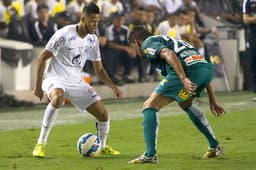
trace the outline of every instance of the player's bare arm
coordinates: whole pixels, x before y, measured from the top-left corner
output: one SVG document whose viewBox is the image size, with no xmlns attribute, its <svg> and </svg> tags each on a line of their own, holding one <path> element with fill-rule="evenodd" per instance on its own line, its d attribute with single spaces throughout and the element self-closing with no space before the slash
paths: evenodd
<svg viewBox="0 0 256 170">
<path fill-rule="evenodd" d="M 112 48 L 123 51 L 127 52 L 129 56 L 134 58 L 135 56 L 136 58 L 136 53 L 133 48 L 128 46 L 122 45 L 112 42 L 108 42 L 108 46 L 111 48 Z"/>
<path fill-rule="evenodd" d="M 116 87 L 106 72 L 103 66 L 101 61 L 94 61 L 93 64 L 94 71 L 98 78 L 102 81 L 113 90 L 115 94 L 118 99 L 122 98 L 122 94 L 123 95 L 121 90 L 118 90 L 120 89 Z"/>
<path fill-rule="evenodd" d="M 42 85 L 42 81 L 45 68 L 46 64 L 46 61 L 53 56 L 51 52 L 45 49 L 40 53 L 38 60 L 38 66 L 36 76 L 36 83 L 34 91 L 34 95 L 38 97 L 39 97 L 40 101 L 43 97 L 43 91 L 41 87 Z"/>
<path fill-rule="evenodd" d="M 196 90 L 196 85 L 190 81 L 191 80 L 187 77 L 186 76 L 183 68 L 181 63 L 175 53 L 171 51 L 171 50 L 167 48 L 163 48 L 160 52 L 160 56 L 161 58 L 166 60 L 166 61 L 175 71 L 184 85 L 190 95 L 193 95 L 195 90 Z"/>
<path fill-rule="evenodd" d="M 212 83 L 212 80 L 207 87 L 206 87 L 209 99 L 210 104 L 210 108 L 213 114 L 217 116 L 220 116 L 225 113 L 225 111 L 217 102 L 214 91 Z"/>
<path fill-rule="evenodd" d="M 243 20 L 245 24 L 255 24 L 256 22 L 256 16 L 252 16 L 248 14 L 243 14 Z"/>
</svg>

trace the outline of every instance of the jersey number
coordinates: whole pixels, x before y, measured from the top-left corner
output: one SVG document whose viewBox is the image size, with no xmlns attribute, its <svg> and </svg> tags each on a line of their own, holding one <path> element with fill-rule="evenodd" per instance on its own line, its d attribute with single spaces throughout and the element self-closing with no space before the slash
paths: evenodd
<svg viewBox="0 0 256 170">
<path fill-rule="evenodd" d="M 182 40 L 177 40 L 171 37 L 167 36 L 162 36 L 164 40 L 169 41 L 171 39 L 173 43 L 174 47 L 174 51 L 177 53 L 178 53 L 187 47 L 188 48 L 193 48 L 193 46 L 186 42 Z"/>
</svg>

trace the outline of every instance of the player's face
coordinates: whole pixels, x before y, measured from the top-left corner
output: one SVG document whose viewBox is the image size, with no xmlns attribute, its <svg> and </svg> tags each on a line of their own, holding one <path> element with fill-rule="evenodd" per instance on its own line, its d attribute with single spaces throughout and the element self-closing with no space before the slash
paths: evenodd
<svg viewBox="0 0 256 170">
<path fill-rule="evenodd" d="M 98 14 L 91 14 L 87 16 L 85 16 L 83 17 L 82 22 L 84 29 L 88 31 L 88 33 L 94 33 L 96 30 L 98 26 L 98 24 L 100 20 L 100 15 Z"/>
</svg>

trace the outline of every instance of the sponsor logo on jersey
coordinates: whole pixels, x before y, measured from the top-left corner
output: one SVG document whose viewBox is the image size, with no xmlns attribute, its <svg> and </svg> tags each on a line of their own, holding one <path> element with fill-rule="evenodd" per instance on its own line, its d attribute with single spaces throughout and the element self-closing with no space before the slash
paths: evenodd
<svg viewBox="0 0 256 170">
<path fill-rule="evenodd" d="M 145 54 L 155 55 L 156 51 L 156 49 L 151 48 L 147 48 L 143 51 L 144 53 Z"/>
<path fill-rule="evenodd" d="M 80 66 L 81 62 L 81 57 L 80 59 L 81 55 L 80 54 L 72 58 L 72 64 L 75 66 Z"/>
<path fill-rule="evenodd" d="M 201 62 L 205 63 L 208 61 L 206 61 L 204 56 L 200 55 L 193 55 L 191 56 L 190 56 L 185 59 L 184 60 L 187 66 L 189 66 L 193 64 Z"/>
</svg>

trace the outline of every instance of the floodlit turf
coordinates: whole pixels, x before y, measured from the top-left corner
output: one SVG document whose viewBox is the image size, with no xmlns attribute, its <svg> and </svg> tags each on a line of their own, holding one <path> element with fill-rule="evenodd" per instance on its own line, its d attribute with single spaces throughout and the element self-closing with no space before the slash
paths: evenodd
<svg viewBox="0 0 256 170">
<path fill-rule="evenodd" d="M 82 133 L 95 132 L 95 125 L 91 117 L 86 123 L 76 122 L 69 124 L 59 122 L 50 135 L 46 150 L 46 156 L 42 159 L 34 158 L 31 154 L 39 133 L 39 128 L 32 126 L 30 128 L 11 130 L 6 130 L 2 127 L 0 133 L 0 170 L 18 169 L 21 170 L 133 170 L 182 170 L 186 169 L 205 170 L 213 170 L 217 169 L 228 170 L 252 170 L 256 169 L 256 137 L 255 133 L 256 125 L 256 110 L 255 103 L 250 101 L 251 94 L 238 93 L 230 95 L 220 95 L 219 98 L 228 112 L 222 118 L 217 118 L 210 114 L 206 97 L 198 102 L 203 108 L 217 136 L 225 148 L 225 155 L 217 159 L 203 160 L 201 157 L 208 147 L 206 140 L 194 127 L 185 114 L 166 114 L 169 112 L 177 112 L 182 113 L 181 110 L 175 108 L 176 104 L 171 105 L 160 113 L 160 119 L 161 123 L 158 140 L 158 150 L 160 161 L 158 164 L 132 165 L 126 163 L 140 154 L 145 150 L 141 125 L 142 120 L 141 113 L 138 113 L 144 100 L 126 100 L 122 102 L 106 102 L 106 105 L 111 114 L 118 114 L 112 116 L 114 120 L 111 123 L 111 131 L 108 143 L 116 149 L 120 150 L 122 154 L 119 156 L 113 156 L 93 158 L 85 158 L 78 154 L 76 150 L 76 142 Z M 11 109 L 7 114 L 22 114 L 24 118 L 29 109 Z M 61 114 L 67 114 L 66 112 L 75 112 L 75 109 L 70 107 L 63 109 L 60 113 L 60 119 L 69 119 Z M 41 114 L 37 119 L 41 120 L 41 116 L 44 109 L 40 106 L 39 108 L 32 109 L 34 114 Z M 6 118 L 6 111 L 0 110 L 0 119 L 9 120 Z M 116 115 L 122 116 L 123 113 L 125 118 L 118 119 Z M 28 112 L 28 120 L 32 115 Z"/>
</svg>

